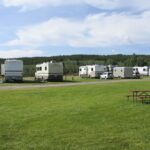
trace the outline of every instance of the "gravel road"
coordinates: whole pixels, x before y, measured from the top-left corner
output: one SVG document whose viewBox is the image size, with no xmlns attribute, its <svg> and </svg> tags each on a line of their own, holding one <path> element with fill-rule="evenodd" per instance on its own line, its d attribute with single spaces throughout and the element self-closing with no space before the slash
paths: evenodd
<svg viewBox="0 0 150 150">
<path fill-rule="evenodd" d="M 131 80 L 106 80 L 102 81 L 102 80 L 95 82 L 88 82 L 72 83 L 67 83 L 53 84 L 55 83 L 51 84 L 42 84 L 28 85 L 24 85 L 26 84 L 22 85 L 21 84 L 19 85 L 8 85 L 2 86 L 1 84 L 0 89 L 1 90 L 10 90 L 25 89 L 29 89 L 38 88 L 42 88 L 57 87 L 64 87 L 75 86 L 88 85 L 103 84 L 116 83 L 131 82 L 135 82 L 150 81 L 150 80 L 146 79 L 142 80 L 133 80 L 129 79 Z"/>
</svg>

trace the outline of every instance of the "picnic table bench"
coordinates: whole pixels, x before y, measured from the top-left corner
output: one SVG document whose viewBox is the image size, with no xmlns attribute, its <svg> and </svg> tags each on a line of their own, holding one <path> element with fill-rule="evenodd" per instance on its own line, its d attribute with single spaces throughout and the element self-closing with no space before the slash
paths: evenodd
<svg viewBox="0 0 150 150">
<path fill-rule="evenodd" d="M 150 104 L 150 90 L 135 90 L 131 91 L 131 94 L 129 95 L 127 95 L 128 101 L 131 97 L 133 101 L 134 102 L 138 102 L 139 101 L 143 103 L 145 102 L 149 102 Z"/>
</svg>

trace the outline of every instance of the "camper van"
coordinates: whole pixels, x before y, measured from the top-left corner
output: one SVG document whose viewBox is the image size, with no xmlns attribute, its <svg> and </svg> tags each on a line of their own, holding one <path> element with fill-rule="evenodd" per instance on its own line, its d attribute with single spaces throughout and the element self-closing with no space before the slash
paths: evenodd
<svg viewBox="0 0 150 150">
<path fill-rule="evenodd" d="M 86 66 L 80 66 L 79 69 L 79 77 L 88 77 L 88 67 Z"/>
<path fill-rule="evenodd" d="M 21 82 L 23 79 L 23 61 L 21 60 L 5 60 L 4 64 L 1 64 L 1 74 L 3 78 L 4 83 L 5 82 L 16 81 L 20 82 L 19 81 Z"/>
<path fill-rule="evenodd" d="M 115 78 L 133 78 L 133 68 L 131 67 L 114 67 L 113 72 L 114 79 Z"/>
<path fill-rule="evenodd" d="M 137 67 L 133 67 L 133 72 L 134 72 L 138 71 L 140 75 L 144 76 L 148 76 L 149 74 L 149 67 L 147 66 L 141 67 L 135 66 Z"/>
<path fill-rule="evenodd" d="M 52 62 L 51 60 L 51 62 L 47 62 L 40 64 L 36 65 L 35 80 L 39 80 L 43 81 L 47 80 L 48 81 L 62 81 L 63 79 L 63 63 Z"/>
<path fill-rule="evenodd" d="M 102 65 L 85 65 L 87 66 L 83 66 L 79 67 L 79 76 L 82 77 L 99 78 L 101 74 L 107 71 L 107 67 Z"/>
<path fill-rule="evenodd" d="M 107 71 L 107 67 L 102 65 L 89 65 L 87 66 L 88 70 L 88 77 L 93 78 L 99 78 L 101 74 Z"/>
</svg>

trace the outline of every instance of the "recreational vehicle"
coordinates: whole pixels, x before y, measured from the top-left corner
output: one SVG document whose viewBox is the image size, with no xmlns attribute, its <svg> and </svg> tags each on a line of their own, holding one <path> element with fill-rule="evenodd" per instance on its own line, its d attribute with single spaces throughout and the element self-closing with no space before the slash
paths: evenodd
<svg viewBox="0 0 150 150">
<path fill-rule="evenodd" d="M 141 67 L 135 66 L 137 67 L 133 67 L 133 72 L 134 72 L 138 71 L 140 75 L 144 76 L 148 76 L 149 74 L 149 67 L 147 66 Z"/>
<path fill-rule="evenodd" d="M 115 67 L 113 70 L 113 74 L 114 78 L 133 78 L 133 68 L 131 67 Z"/>
<path fill-rule="evenodd" d="M 88 68 L 88 77 L 93 78 L 99 78 L 101 74 L 107 71 L 107 67 L 102 65 L 89 65 L 87 66 Z"/>
<path fill-rule="evenodd" d="M 79 77 L 88 77 L 88 67 L 86 66 L 80 66 L 79 69 Z"/>
<path fill-rule="evenodd" d="M 40 80 L 45 81 L 43 80 L 52 81 L 62 81 L 63 79 L 63 63 L 58 63 L 54 62 L 50 61 L 52 62 L 47 62 L 40 64 L 36 65 L 35 79 L 38 80 Z"/>
<path fill-rule="evenodd" d="M 5 82 L 14 81 L 22 81 L 23 79 L 23 61 L 21 60 L 5 60 L 4 64 L 1 64 L 1 74 L 3 78 L 4 83 Z"/>
</svg>

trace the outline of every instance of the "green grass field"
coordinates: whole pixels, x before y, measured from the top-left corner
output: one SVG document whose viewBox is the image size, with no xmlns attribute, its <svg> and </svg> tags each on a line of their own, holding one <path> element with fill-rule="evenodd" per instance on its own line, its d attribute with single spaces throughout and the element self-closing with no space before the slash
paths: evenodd
<svg viewBox="0 0 150 150">
<path fill-rule="evenodd" d="M 131 101 L 127 101 L 126 96 L 130 90 L 137 89 L 150 89 L 150 82 L 146 81 L 141 82 L 121 83 L 115 83 L 69 87 L 65 87 L 41 89 L 6 91 L 0 91 L 0 149 L 5 150 L 72 150 L 150 150 L 150 104 L 134 103 Z"/>
</svg>

